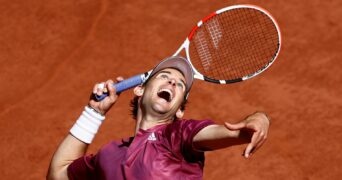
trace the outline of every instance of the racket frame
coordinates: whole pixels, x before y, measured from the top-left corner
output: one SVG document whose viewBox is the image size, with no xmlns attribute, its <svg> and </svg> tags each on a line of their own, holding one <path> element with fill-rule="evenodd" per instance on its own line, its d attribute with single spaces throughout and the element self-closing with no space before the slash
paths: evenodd
<svg viewBox="0 0 342 180">
<path fill-rule="evenodd" d="M 234 83 L 247 80 L 256 76 L 260 74 L 270 67 L 278 56 L 281 48 L 281 34 L 279 26 L 277 22 L 273 16 L 266 10 L 265 9 L 258 6 L 247 4 L 244 4 L 240 5 L 235 5 L 226 7 L 218 10 L 212 13 L 205 17 L 197 23 L 197 25 L 193 27 L 188 36 L 183 43 L 173 55 L 174 56 L 176 56 L 180 54 L 183 49 L 184 49 L 186 56 L 187 59 L 192 67 L 192 68 L 194 72 L 194 78 L 202 80 L 213 83 L 222 84 L 227 84 Z M 192 38 L 196 32 L 204 23 L 208 21 L 215 16 L 216 16 L 227 11 L 229 11 L 234 9 L 238 9 L 241 8 L 251 8 L 259 11 L 268 16 L 272 21 L 277 31 L 279 41 L 277 50 L 272 58 L 268 61 L 270 63 L 265 64 L 265 66 L 253 73 L 236 79 L 230 80 L 221 80 L 213 79 L 209 77 L 202 75 L 192 64 L 189 50 L 190 44 Z"/>
</svg>

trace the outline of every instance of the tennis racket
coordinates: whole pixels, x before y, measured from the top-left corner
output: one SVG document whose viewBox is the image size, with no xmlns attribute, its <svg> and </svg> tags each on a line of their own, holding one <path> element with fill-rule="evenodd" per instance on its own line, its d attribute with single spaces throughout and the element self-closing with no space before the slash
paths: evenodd
<svg viewBox="0 0 342 180">
<path fill-rule="evenodd" d="M 184 52 L 193 69 L 195 78 L 213 83 L 224 84 L 234 83 L 247 80 L 260 74 L 270 67 L 277 57 L 279 53 L 281 45 L 281 36 L 279 28 L 275 20 L 269 12 L 257 6 L 251 5 L 234 5 L 216 11 L 201 20 L 197 24 L 191 31 L 188 36 L 180 47 L 173 55 L 174 56 Z M 151 71 L 132 77 L 114 85 L 117 92 L 121 92 L 141 84 L 149 77 Z M 100 101 L 109 95 L 104 93 L 102 96 L 97 96 L 96 99 Z"/>
</svg>

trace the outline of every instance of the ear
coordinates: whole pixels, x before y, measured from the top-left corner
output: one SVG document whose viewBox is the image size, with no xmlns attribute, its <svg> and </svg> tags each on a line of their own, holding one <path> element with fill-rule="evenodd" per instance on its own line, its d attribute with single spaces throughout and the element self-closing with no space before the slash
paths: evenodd
<svg viewBox="0 0 342 180">
<path fill-rule="evenodd" d="M 176 113 L 176 117 L 180 119 L 183 117 L 184 113 L 185 112 L 180 109 L 178 109 Z"/>
<path fill-rule="evenodd" d="M 138 87 L 137 85 L 134 89 L 134 93 L 135 95 L 140 97 L 141 96 L 142 96 L 144 92 L 144 88 L 140 85 Z"/>
</svg>

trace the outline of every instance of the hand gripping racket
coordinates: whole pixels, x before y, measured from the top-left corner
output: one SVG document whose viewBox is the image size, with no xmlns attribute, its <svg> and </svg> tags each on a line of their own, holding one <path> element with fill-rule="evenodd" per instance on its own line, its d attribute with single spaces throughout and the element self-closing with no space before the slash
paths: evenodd
<svg viewBox="0 0 342 180">
<path fill-rule="evenodd" d="M 194 71 L 194 77 L 198 79 L 213 83 L 224 84 L 239 82 L 249 79 L 258 75 L 267 69 L 275 60 L 279 53 L 281 45 L 281 36 L 279 28 L 273 17 L 265 10 L 259 7 L 251 5 L 236 5 L 223 8 L 209 15 L 197 23 L 183 43 L 173 56 L 180 54 L 184 50 L 188 61 L 190 62 Z M 125 90 L 141 84 L 149 77 L 151 71 L 132 77 L 114 85 L 118 93 Z M 95 98 L 100 101 L 109 94 L 104 94 L 101 96 Z"/>
</svg>

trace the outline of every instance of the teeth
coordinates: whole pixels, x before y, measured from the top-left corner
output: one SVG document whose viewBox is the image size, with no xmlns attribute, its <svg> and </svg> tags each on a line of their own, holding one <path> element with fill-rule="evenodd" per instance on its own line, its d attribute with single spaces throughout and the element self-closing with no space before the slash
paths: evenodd
<svg viewBox="0 0 342 180">
<path fill-rule="evenodd" d="M 170 94 L 169 101 L 170 102 L 173 98 L 173 94 L 171 90 L 167 89 L 161 89 L 157 92 L 159 93 L 163 91 L 168 92 Z"/>
</svg>

